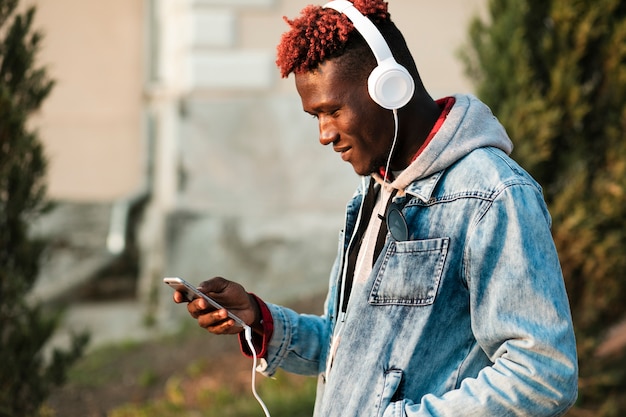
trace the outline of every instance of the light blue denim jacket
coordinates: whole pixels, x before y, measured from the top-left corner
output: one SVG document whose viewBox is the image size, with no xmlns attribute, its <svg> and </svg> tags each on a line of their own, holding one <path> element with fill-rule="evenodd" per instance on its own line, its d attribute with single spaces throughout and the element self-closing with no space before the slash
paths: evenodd
<svg viewBox="0 0 626 417">
<path fill-rule="evenodd" d="M 410 235 L 408 241 L 395 241 L 390 233 L 367 281 L 353 287 L 343 325 L 338 327 L 338 301 L 348 245 L 356 226 L 367 178 L 348 204 L 344 229 L 339 240 L 338 256 L 332 270 L 324 316 L 302 315 L 283 307 L 268 304 L 275 324 L 262 372 L 270 376 L 280 367 L 295 373 L 319 376 L 314 416 L 323 417 L 413 417 L 430 416 L 451 417 L 560 416 L 573 404 L 577 394 L 577 356 L 569 306 L 559 263 L 550 230 L 551 221 L 538 184 L 508 156 L 510 141 L 487 107 L 472 96 L 455 96 L 456 102 L 441 129 L 417 161 L 398 178 L 408 201 L 403 209 Z M 328 362 L 333 333 L 342 328 L 332 362 Z"/>
</svg>

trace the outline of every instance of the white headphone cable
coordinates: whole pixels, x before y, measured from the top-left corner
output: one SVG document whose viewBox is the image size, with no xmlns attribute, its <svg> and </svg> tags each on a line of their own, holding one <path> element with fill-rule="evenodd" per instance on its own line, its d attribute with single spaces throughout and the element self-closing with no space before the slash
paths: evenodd
<svg viewBox="0 0 626 417">
<path fill-rule="evenodd" d="M 384 195 L 385 188 L 389 173 L 390 164 L 397 141 L 398 133 L 398 120 L 397 109 L 392 109 L 394 120 L 394 136 L 391 148 L 389 152 L 389 156 L 388 157 L 383 180 L 383 187 L 381 196 L 385 196 Z M 383 205 L 385 202 L 383 199 Z"/>
<path fill-rule="evenodd" d="M 245 339 L 252 353 L 253 357 L 252 373 L 251 382 L 252 391 L 254 396 L 263 410 L 266 417 L 270 417 L 270 413 L 265 404 L 261 398 L 258 394 L 256 390 L 256 377 L 257 357 L 257 353 L 252 342 L 252 330 L 250 326 L 244 326 L 244 333 Z"/>
</svg>

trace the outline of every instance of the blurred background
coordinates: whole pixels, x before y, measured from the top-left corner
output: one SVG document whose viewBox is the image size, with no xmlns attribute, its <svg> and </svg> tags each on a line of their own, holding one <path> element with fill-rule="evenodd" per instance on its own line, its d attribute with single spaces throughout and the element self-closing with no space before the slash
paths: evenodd
<svg viewBox="0 0 626 417">
<path fill-rule="evenodd" d="M 275 65 L 275 47 L 287 27 L 281 16 L 296 17 L 309 0 L 110 0 L 103 2 L 76 0 L 36 1 L 35 27 L 45 35 L 39 58 L 56 84 L 35 121 L 49 158 L 48 195 L 57 205 L 36 228 L 52 240 L 33 295 L 43 300 L 57 299 L 70 306 L 65 319 L 68 328 L 92 328 L 91 346 L 117 339 L 142 338 L 171 325 L 186 309 L 171 303 L 171 290 L 160 282 L 163 276 L 179 276 L 195 284 L 217 274 L 240 282 L 249 290 L 270 301 L 279 303 L 325 291 L 345 205 L 359 181 L 351 167 L 317 141 L 317 123 L 304 113 L 291 78 L 282 80 Z M 408 40 L 426 85 L 435 99 L 456 92 L 472 92 L 456 53 L 464 38 L 470 18 L 482 10 L 484 0 L 438 2 L 393 0 L 389 10 Z M 64 337 L 62 330 L 55 336 L 60 342 Z"/>
<path fill-rule="evenodd" d="M 0 353 L 0 415 L 87 417 L 253 416 L 261 413 L 250 393 L 249 361 L 240 355 L 235 338 L 208 337 L 171 298 L 171 290 L 161 282 L 164 276 L 179 276 L 193 283 L 219 275 L 235 280 L 267 301 L 290 305 L 302 312 L 320 313 L 346 204 L 359 181 L 351 167 L 317 141 L 317 122 L 303 112 L 292 78 L 281 79 L 275 64 L 275 47 L 287 26 L 282 17 L 294 18 L 310 0 L 0 0 Z M 580 369 L 578 401 L 568 417 L 622 417 L 626 410 L 626 132 L 626 4 L 621 0 L 446 0 L 389 0 L 390 14 L 407 38 L 424 82 L 434 99 L 455 93 L 474 93 L 490 106 L 517 145 L 512 155 L 543 185 L 574 318 Z M 259 382 L 275 416 L 310 416 L 316 381 L 283 376 Z M 2 20 L 17 3 L 19 14 L 35 6 L 34 19 Z M 47 170 L 38 161 L 37 140 L 43 141 Z M 45 200 L 53 203 L 50 211 L 40 211 Z M 47 184 L 47 195 L 40 194 L 40 180 Z"/>
</svg>

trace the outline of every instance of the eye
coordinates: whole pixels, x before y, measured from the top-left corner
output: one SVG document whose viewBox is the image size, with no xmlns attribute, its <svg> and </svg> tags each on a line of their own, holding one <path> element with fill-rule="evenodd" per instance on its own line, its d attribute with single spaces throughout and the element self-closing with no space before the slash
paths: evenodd
<svg viewBox="0 0 626 417">
<path fill-rule="evenodd" d="M 305 109 L 305 113 L 309 115 L 311 117 L 315 119 L 318 119 L 319 118 L 318 114 L 310 111 L 306 111 Z"/>
<path fill-rule="evenodd" d="M 329 115 L 334 118 L 338 117 L 340 114 L 340 109 L 338 108 L 329 112 Z"/>
</svg>

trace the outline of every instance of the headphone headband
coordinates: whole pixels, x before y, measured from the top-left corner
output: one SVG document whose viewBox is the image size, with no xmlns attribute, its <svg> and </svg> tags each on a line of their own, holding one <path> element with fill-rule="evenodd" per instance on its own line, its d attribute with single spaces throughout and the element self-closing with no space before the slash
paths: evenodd
<svg viewBox="0 0 626 417">
<path fill-rule="evenodd" d="M 363 37 L 372 51 L 379 65 L 372 72 L 368 79 L 368 88 L 371 98 L 382 107 L 388 109 L 396 109 L 405 106 L 414 94 L 414 80 L 405 68 L 396 62 L 387 43 L 381 33 L 371 21 L 354 7 L 350 1 L 344 0 L 333 0 L 324 5 L 323 8 L 331 8 L 347 16 L 357 30 Z"/>
<path fill-rule="evenodd" d="M 393 59 L 393 56 L 388 45 L 380 32 L 372 22 L 372 21 L 358 11 L 350 1 L 344 0 L 335 0 L 326 4 L 323 8 L 331 8 L 347 16 L 352 22 L 355 27 L 367 42 L 376 58 L 377 62 L 379 63 L 387 59 Z"/>
</svg>

